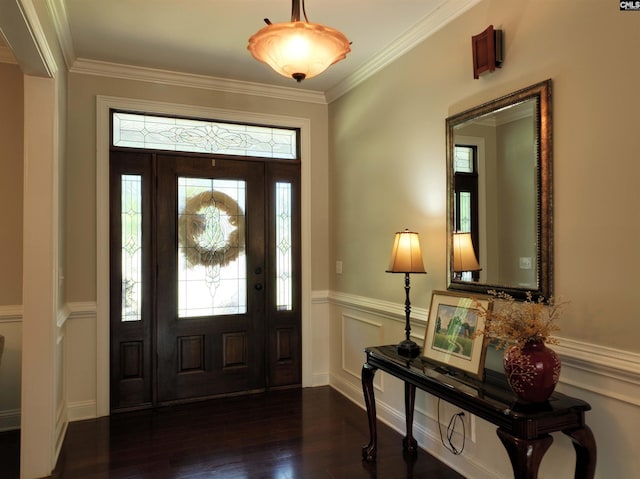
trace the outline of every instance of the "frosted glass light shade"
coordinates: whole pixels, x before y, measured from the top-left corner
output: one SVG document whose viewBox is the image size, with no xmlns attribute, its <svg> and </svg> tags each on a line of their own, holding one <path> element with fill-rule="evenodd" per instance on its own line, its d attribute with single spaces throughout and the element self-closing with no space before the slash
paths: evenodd
<svg viewBox="0 0 640 479">
<path fill-rule="evenodd" d="M 301 21 L 293 21 L 267 25 L 250 37 L 248 49 L 254 58 L 267 64 L 278 73 L 286 77 L 294 78 L 299 82 L 306 78 L 311 78 L 321 73 L 333 64 L 345 58 L 350 51 L 349 41 L 344 34 L 332 28 L 319 24 Z"/>
</svg>

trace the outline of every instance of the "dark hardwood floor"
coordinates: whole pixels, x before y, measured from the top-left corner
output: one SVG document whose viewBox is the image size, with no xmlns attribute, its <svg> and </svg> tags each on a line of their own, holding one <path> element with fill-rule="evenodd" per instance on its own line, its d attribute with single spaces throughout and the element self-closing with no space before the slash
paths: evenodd
<svg viewBox="0 0 640 479">
<path fill-rule="evenodd" d="M 329 387 L 284 390 L 241 397 L 220 399 L 147 411 L 120 414 L 109 417 L 70 423 L 54 478 L 63 479 L 131 479 L 135 478 L 172 479 L 182 478 L 267 479 L 360 479 L 403 479 L 407 478 L 462 479 L 460 475 L 421 450 L 415 458 L 405 458 L 402 452 L 401 435 L 383 424 L 378 426 L 379 444 L 378 461 L 373 465 L 361 461 L 361 446 L 369 441 L 366 412 Z M 2 452 L 0 463 L 5 464 Z"/>
</svg>

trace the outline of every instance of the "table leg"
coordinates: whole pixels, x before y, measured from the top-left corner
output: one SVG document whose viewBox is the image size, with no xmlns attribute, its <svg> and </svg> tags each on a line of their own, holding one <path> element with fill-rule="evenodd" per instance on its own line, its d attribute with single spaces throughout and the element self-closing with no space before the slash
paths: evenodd
<svg viewBox="0 0 640 479">
<path fill-rule="evenodd" d="M 514 473 L 515 479 L 537 479 L 539 466 L 543 456 L 550 446 L 553 441 L 552 436 L 546 434 L 536 439 L 529 440 L 518 438 L 500 428 L 496 431 L 499 437 L 508 453 Z"/>
<path fill-rule="evenodd" d="M 374 394 L 373 381 L 377 368 L 370 366 L 367 362 L 362 366 L 361 378 L 369 425 L 370 439 L 369 443 L 362 448 L 362 456 L 364 460 L 370 462 L 375 461 L 377 452 L 377 434 L 376 411 L 375 398 Z"/>
<path fill-rule="evenodd" d="M 412 433 L 412 428 L 413 422 L 415 401 L 416 387 L 412 383 L 405 382 L 405 407 L 406 429 L 406 435 L 403 440 L 403 450 L 409 453 L 413 454 L 417 453 L 417 442 Z"/>
<path fill-rule="evenodd" d="M 588 426 L 584 425 L 583 427 L 571 430 L 565 430 L 562 432 L 572 439 L 574 448 L 576 452 L 576 460 L 575 479 L 594 479 L 595 472 L 597 452 L 595 439 L 592 432 Z"/>
</svg>

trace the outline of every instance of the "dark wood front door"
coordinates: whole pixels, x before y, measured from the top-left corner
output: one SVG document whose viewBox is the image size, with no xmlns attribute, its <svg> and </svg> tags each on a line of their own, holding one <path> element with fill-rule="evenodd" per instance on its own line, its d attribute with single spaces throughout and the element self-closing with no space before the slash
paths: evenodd
<svg viewBox="0 0 640 479">
<path fill-rule="evenodd" d="M 264 161 L 235 160 L 194 155 L 118 152 L 111 154 L 111 409 L 127 409 L 265 389 L 269 387 L 299 384 L 301 379 L 299 256 L 299 165 Z M 280 232 L 283 217 L 286 237 Z M 283 184 L 286 192 L 281 200 Z"/>
</svg>

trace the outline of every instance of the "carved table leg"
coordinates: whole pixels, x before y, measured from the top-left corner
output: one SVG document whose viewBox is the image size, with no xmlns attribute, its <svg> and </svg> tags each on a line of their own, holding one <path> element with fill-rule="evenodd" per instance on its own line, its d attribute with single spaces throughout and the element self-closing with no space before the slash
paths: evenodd
<svg viewBox="0 0 640 479">
<path fill-rule="evenodd" d="M 377 452 L 377 435 L 376 412 L 375 398 L 374 394 L 373 381 L 377 368 L 373 367 L 366 363 L 362 366 L 361 379 L 368 418 L 370 437 L 369 443 L 362 448 L 362 456 L 365 461 L 375 461 Z"/>
<path fill-rule="evenodd" d="M 585 425 L 582 428 L 562 431 L 572 439 L 574 448 L 576 452 L 576 460 L 575 479 L 593 479 L 595 475 L 596 460 L 597 454 L 596 443 L 593 434 L 589 427 Z"/>
<path fill-rule="evenodd" d="M 413 454 L 417 453 L 417 442 L 412 433 L 416 388 L 412 383 L 405 382 L 405 407 L 406 429 L 406 435 L 403 439 L 403 450 L 409 453 Z"/>
<path fill-rule="evenodd" d="M 553 438 L 549 435 L 544 435 L 536 439 L 529 440 L 518 438 L 500 428 L 496 431 L 499 437 L 508 453 L 514 473 L 515 479 L 537 479 L 539 466 L 543 456 L 553 442 Z"/>
</svg>

